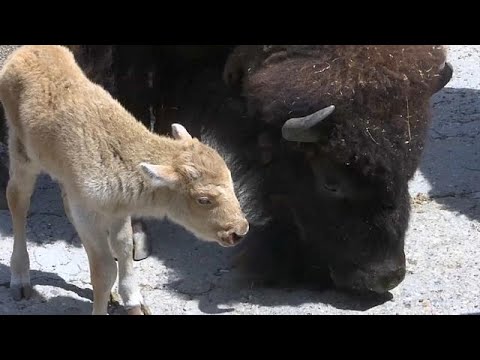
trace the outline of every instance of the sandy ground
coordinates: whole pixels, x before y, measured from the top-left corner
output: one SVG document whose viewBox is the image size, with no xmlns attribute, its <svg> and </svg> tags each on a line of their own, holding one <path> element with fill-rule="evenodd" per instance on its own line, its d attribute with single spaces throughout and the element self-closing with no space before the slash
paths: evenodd
<svg viewBox="0 0 480 360">
<path fill-rule="evenodd" d="M 411 186 L 413 210 L 406 242 L 408 273 L 403 283 L 382 300 L 370 300 L 354 298 L 333 291 L 319 292 L 261 289 L 250 286 L 239 286 L 232 280 L 236 274 L 228 269 L 229 251 L 191 238 L 186 232 L 173 225 L 164 222 L 150 221 L 151 232 L 154 236 L 154 254 L 146 260 L 135 264 L 144 296 L 155 314 L 458 314 L 480 312 L 480 105 L 480 45 L 450 46 L 450 61 L 455 69 L 454 79 L 433 99 L 434 119 L 422 164 Z M 32 299 L 15 302 L 9 297 L 9 260 L 13 242 L 9 211 L 0 211 L 0 314 L 90 314 L 92 297 L 86 255 L 74 230 L 65 217 L 57 186 L 46 177 L 39 179 L 28 221 L 28 238 L 35 295 Z M 0 59 L 10 51 L 10 46 L 0 45 Z M 112 314 L 123 314 L 121 309 L 112 307 Z"/>
</svg>

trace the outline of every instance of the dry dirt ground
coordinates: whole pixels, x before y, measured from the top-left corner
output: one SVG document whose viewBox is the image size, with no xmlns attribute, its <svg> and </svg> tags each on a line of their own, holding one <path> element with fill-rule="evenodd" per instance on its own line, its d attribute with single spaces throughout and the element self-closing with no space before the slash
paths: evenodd
<svg viewBox="0 0 480 360">
<path fill-rule="evenodd" d="M 408 273 L 403 283 L 391 292 L 391 296 L 381 300 L 371 300 L 352 298 L 334 291 L 320 292 L 260 289 L 253 286 L 240 287 L 231 281 L 235 273 L 228 270 L 229 250 L 199 242 L 172 224 L 150 221 L 154 244 L 154 254 L 146 260 L 135 263 L 144 295 L 154 314 L 458 314 L 480 312 L 480 45 L 450 46 L 449 58 L 455 69 L 454 79 L 433 100 L 434 119 L 423 161 L 415 179 L 411 183 L 413 210 L 406 242 Z M 32 299 L 15 302 L 9 297 L 9 260 L 13 242 L 9 211 L 0 211 L 0 314 L 90 314 L 92 297 L 86 255 L 79 240 L 64 214 L 57 186 L 44 176 L 39 180 L 28 220 L 28 244 L 31 258 L 32 280 L 36 293 Z M 10 46 L 0 45 L 0 59 L 11 50 Z M 121 308 L 112 307 L 112 314 L 122 314 Z"/>
</svg>

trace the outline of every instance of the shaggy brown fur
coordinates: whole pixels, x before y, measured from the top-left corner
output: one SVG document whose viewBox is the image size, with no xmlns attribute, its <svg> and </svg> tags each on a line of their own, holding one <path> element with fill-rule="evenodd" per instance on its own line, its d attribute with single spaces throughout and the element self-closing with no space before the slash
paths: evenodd
<svg viewBox="0 0 480 360">
<path fill-rule="evenodd" d="M 298 238 L 282 237 L 256 243 L 252 241 L 244 243 L 247 263 L 256 268 L 263 258 L 273 259 L 269 269 L 263 268 L 264 273 L 277 272 L 279 281 L 286 277 L 284 269 L 292 264 L 304 276 L 314 268 L 319 269 L 319 274 L 330 274 L 337 286 L 359 290 L 387 291 L 403 280 L 405 265 L 403 242 L 409 218 L 408 183 L 417 168 L 423 150 L 430 119 L 430 97 L 450 80 L 451 72 L 443 70 L 446 59 L 445 47 L 437 45 L 286 45 L 256 46 L 245 45 L 236 48 L 227 62 L 224 72 L 224 80 L 232 87 L 240 91 L 247 104 L 249 115 L 268 126 L 274 149 L 278 154 L 271 164 L 281 164 L 270 176 L 270 183 L 284 183 L 286 203 L 295 215 L 298 228 Z M 280 129 L 289 118 L 306 116 L 334 104 L 336 110 L 315 129 L 324 136 L 315 144 L 299 144 L 276 140 L 281 137 Z M 286 160 L 292 153 L 289 149 L 304 151 L 305 166 L 301 166 L 301 158 L 291 161 Z M 336 197 L 339 190 L 348 195 L 340 199 Z M 278 180 L 289 173 L 292 179 Z"/>
<path fill-rule="evenodd" d="M 425 134 L 429 121 L 429 99 L 438 87 L 439 69 L 446 63 L 445 47 L 425 45 L 385 46 L 380 45 L 350 46 L 327 45 L 309 46 L 239 46 L 229 60 L 225 69 L 225 79 L 229 82 L 243 80 L 243 94 L 249 103 L 250 113 L 268 123 L 281 127 L 288 118 L 307 115 L 332 104 L 337 108 L 328 122 L 334 127 L 321 151 L 329 154 L 341 163 L 350 164 L 368 176 L 376 176 L 380 172 L 391 172 L 392 167 L 411 178 L 417 166 L 424 144 Z"/>
</svg>

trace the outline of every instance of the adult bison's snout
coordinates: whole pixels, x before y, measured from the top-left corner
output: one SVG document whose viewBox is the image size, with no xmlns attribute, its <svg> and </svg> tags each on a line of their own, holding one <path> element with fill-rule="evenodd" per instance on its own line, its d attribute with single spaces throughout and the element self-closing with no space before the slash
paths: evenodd
<svg viewBox="0 0 480 360">
<path fill-rule="evenodd" d="M 372 275 L 366 277 L 365 282 L 367 289 L 368 289 L 376 293 L 384 293 L 389 291 L 393 289 L 399 285 L 405 278 L 406 270 L 405 266 L 394 266 L 385 268 L 385 266 L 383 265 L 377 269 L 373 268 L 370 273 Z M 377 274 L 376 276 L 373 274 Z"/>
<path fill-rule="evenodd" d="M 374 264 L 363 267 L 356 267 L 348 270 L 342 269 L 341 271 L 331 268 L 331 276 L 335 284 L 340 288 L 362 294 L 371 293 L 384 294 L 398 286 L 405 279 L 406 269 L 404 257 L 398 261 L 388 261 L 378 264 Z"/>
</svg>

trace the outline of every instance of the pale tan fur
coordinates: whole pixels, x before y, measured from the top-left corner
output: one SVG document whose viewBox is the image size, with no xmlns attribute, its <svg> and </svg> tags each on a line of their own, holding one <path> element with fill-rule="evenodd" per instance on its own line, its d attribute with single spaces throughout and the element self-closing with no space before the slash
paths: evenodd
<svg viewBox="0 0 480 360">
<path fill-rule="evenodd" d="M 14 229 L 14 247 L 11 260 L 11 288 L 15 298 L 28 297 L 31 291 L 28 254 L 25 237 L 26 218 L 35 181 L 39 173 L 45 172 L 61 184 L 66 212 L 78 232 L 88 255 L 94 296 L 93 314 L 106 314 L 109 295 L 118 273 L 114 258 L 118 259 L 119 291 L 125 305 L 133 313 L 145 312 L 145 305 L 133 273 L 131 216 L 167 217 L 206 241 L 215 241 L 224 246 L 234 246 L 248 231 L 248 223 L 243 214 L 233 188 L 231 174 L 224 161 L 216 151 L 190 136 L 186 129 L 178 124 L 171 125 L 173 138 L 153 134 L 120 105 L 108 92 L 88 79 L 77 64 L 70 50 L 62 46 L 23 46 L 10 55 L 0 73 L 0 98 L 5 110 L 9 132 L 10 180 L 6 191 Z"/>
</svg>

